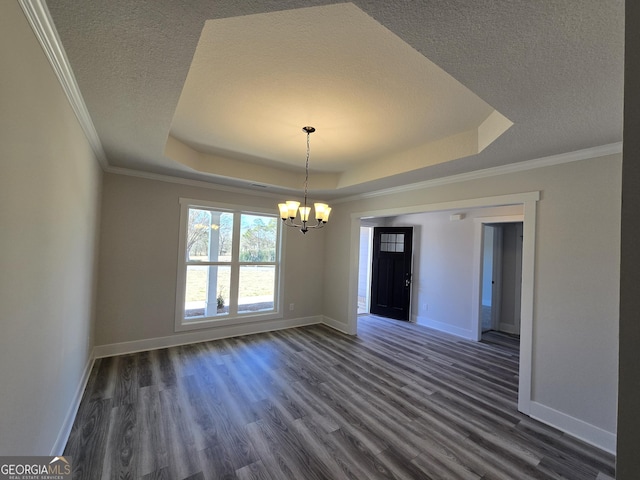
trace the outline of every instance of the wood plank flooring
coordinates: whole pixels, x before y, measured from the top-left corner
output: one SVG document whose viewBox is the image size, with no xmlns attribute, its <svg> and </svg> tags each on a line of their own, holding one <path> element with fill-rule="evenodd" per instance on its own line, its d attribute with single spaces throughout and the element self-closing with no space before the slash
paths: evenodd
<svg viewBox="0 0 640 480">
<path fill-rule="evenodd" d="M 74 479 L 244 479 L 435 479 L 580 479 L 609 479 L 614 477 L 614 457 L 517 413 L 518 342 L 493 337 L 476 344 L 413 324 L 371 317 L 360 317 L 358 337 L 351 337 L 319 325 L 100 359 L 95 363 L 64 454 L 73 457 Z"/>
</svg>

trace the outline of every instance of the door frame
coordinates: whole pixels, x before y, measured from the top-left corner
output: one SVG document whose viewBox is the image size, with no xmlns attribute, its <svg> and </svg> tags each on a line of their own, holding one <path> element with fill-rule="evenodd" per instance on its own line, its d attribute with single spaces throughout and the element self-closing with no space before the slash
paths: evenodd
<svg viewBox="0 0 640 480">
<path fill-rule="evenodd" d="M 523 205 L 523 239 L 520 352 L 518 402 L 518 410 L 523 413 L 529 415 L 531 410 L 532 396 L 533 309 L 534 303 L 535 253 L 537 204 L 540 199 L 540 191 L 520 193 L 446 202 L 415 205 L 385 209 L 381 208 L 351 213 L 351 220 L 349 262 L 349 285 L 348 292 L 349 304 L 346 333 L 353 335 L 357 334 L 357 304 L 359 249 L 359 235 L 361 220 L 407 214 L 455 210 L 514 205 Z"/>
</svg>

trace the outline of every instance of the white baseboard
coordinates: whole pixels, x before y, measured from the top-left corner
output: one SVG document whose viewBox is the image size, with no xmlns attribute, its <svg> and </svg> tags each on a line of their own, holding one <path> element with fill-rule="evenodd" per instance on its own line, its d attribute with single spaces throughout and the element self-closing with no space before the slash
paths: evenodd
<svg viewBox="0 0 640 480">
<path fill-rule="evenodd" d="M 616 434 L 605 430 L 536 402 L 531 402 L 530 409 L 530 416 L 535 419 L 541 422 L 549 425 L 583 441 L 615 455 L 616 453 Z"/>
<path fill-rule="evenodd" d="M 97 346 L 93 349 L 95 358 L 100 358 L 182 345 L 238 336 L 284 329 L 320 323 L 324 322 L 322 316 L 313 316 L 294 319 L 283 319 L 234 325 L 228 325 L 221 327 L 199 331 L 193 331 L 185 333 L 176 333 L 175 335 Z"/>
<path fill-rule="evenodd" d="M 323 315 L 323 319 L 322 323 L 332 328 L 348 335 L 353 335 L 357 332 L 352 332 L 352 330 L 348 324 L 339 321 Z"/>
<path fill-rule="evenodd" d="M 458 336 L 468 340 L 476 341 L 476 332 L 468 329 L 464 329 L 460 327 L 437 321 L 424 316 L 417 315 L 413 317 L 415 323 L 443 332 Z"/>
<path fill-rule="evenodd" d="M 66 414 L 63 423 L 56 440 L 50 452 L 50 456 L 60 456 L 62 455 L 70 434 L 90 375 L 95 361 L 95 356 L 92 352 L 86 363 L 79 383 L 74 394 L 72 401 Z"/>
</svg>

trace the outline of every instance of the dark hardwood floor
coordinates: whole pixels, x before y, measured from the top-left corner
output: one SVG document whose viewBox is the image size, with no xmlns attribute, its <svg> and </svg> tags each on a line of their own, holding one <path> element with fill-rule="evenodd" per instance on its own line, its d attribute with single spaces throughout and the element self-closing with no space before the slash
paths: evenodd
<svg viewBox="0 0 640 480">
<path fill-rule="evenodd" d="M 100 359 L 95 363 L 64 454 L 73 457 L 74 479 L 359 479 L 395 478 L 400 479 L 608 479 L 614 477 L 614 457 L 517 413 L 518 343 L 487 339 L 475 344 L 413 324 L 370 317 L 360 317 L 358 337 L 350 337 L 320 325 Z"/>
</svg>

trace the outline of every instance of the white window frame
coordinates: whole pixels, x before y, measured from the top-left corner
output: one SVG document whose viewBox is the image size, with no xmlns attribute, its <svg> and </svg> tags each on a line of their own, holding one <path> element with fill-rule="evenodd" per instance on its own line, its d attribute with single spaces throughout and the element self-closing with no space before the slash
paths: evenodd
<svg viewBox="0 0 640 480">
<path fill-rule="evenodd" d="M 234 325 L 283 318 L 282 306 L 283 302 L 282 281 L 283 262 L 282 255 L 284 238 L 282 234 L 281 222 L 277 221 L 275 273 L 275 279 L 274 310 L 267 312 L 236 313 L 223 316 L 205 317 L 200 317 L 190 320 L 185 319 L 186 272 L 187 268 L 191 263 L 187 261 L 186 251 L 187 229 L 190 208 L 196 208 L 233 213 L 234 217 L 232 245 L 232 259 L 230 263 L 232 273 L 230 295 L 238 295 L 238 276 L 232 272 L 239 272 L 240 265 L 247 262 L 239 262 L 240 222 L 241 215 L 269 215 L 280 221 L 279 213 L 272 209 L 214 202 L 185 198 L 180 198 L 180 218 L 176 292 L 175 331 L 189 331 L 229 325 Z"/>
</svg>

